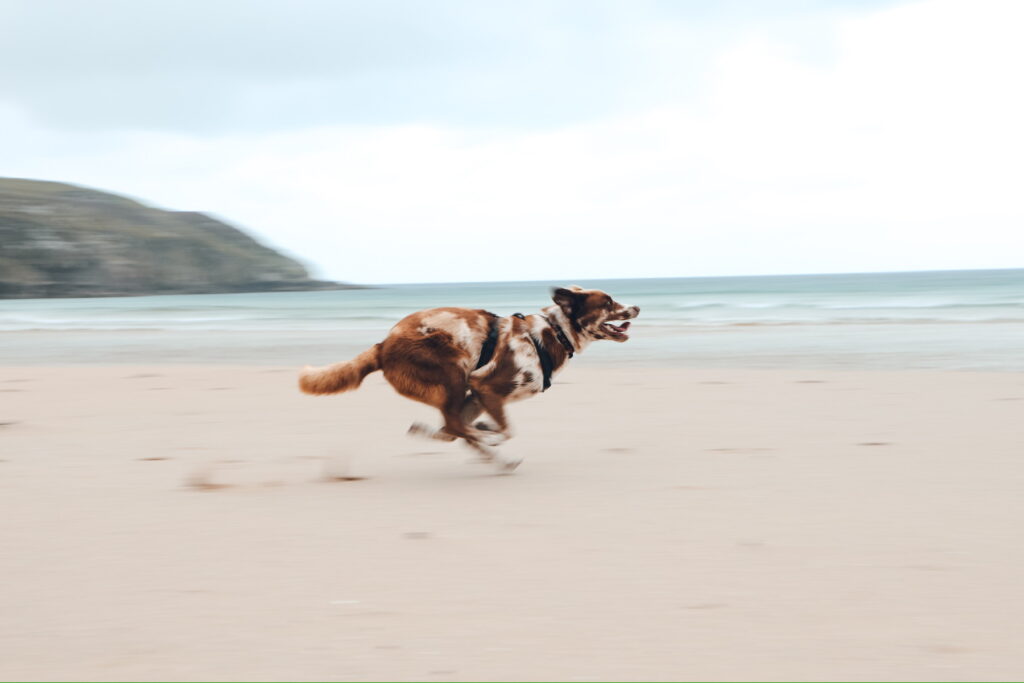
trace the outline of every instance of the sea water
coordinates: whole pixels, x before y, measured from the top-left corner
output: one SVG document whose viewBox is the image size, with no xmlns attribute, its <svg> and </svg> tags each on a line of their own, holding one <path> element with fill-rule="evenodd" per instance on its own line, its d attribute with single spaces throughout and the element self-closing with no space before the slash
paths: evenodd
<svg viewBox="0 0 1024 683">
<path fill-rule="evenodd" d="M 327 291 L 0 301 L 0 365 L 35 364 L 177 363 L 318 364 L 347 358 L 381 339 L 398 319 L 416 310 L 440 306 L 483 308 L 501 315 L 533 312 L 550 302 L 550 287 L 571 284 L 604 289 L 622 303 L 641 306 L 641 315 L 632 325 L 627 343 L 599 342 L 583 354 L 589 363 L 739 367 L 916 368 L 1024 371 L 1024 269 L 968 271 L 566 281 L 385 285 L 364 289 Z"/>
</svg>

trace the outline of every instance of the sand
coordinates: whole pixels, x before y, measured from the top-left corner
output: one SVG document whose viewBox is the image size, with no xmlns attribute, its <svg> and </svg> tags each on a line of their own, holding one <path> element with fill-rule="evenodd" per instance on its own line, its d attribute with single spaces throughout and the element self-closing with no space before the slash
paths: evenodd
<svg viewBox="0 0 1024 683">
<path fill-rule="evenodd" d="M 1024 419 L 1024 375 L 1011 373 L 782 371 L 588 368 L 582 363 L 566 371 L 547 394 L 511 408 L 517 437 L 502 449 L 526 458 L 514 475 L 502 476 L 461 446 L 406 438 L 409 422 L 435 419 L 430 410 L 397 397 L 376 374 L 356 394 L 311 398 L 295 391 L 293 368 L 160 366 L 156 367 L 0 368 L 0 679 L 271 680 L 623 680 L 1019 680 L 1024 674 Z"/>
</svg>

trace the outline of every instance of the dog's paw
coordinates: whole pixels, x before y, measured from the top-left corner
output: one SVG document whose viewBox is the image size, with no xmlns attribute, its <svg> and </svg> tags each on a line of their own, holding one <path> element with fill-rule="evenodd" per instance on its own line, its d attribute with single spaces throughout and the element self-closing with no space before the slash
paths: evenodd
<svg viewBox="0 0 1024 683">
<path fill-rule="evenodd" d="M 428 438 L 432 438 L 436 430 L 421 422 L 413 422 L 407 430 L 407 435 L 412 436 L 416 436 Z"/>
<path fill-rule="evenodd" d="M 523 459 L 522 457 L 504 457 L 496 458 L 495 463 L 497 466 L 500 473 L 510 473 L 516 470 L 517 467 L 522 463 Z"/>
<path fill-rule="evenodd" d="M 474 428 L 478 430 L 492 432 L 497 431 L 497 426 L 493 423 L 486 421 L 482 420 L 474 423 Z"/>
<path fill-rule="evenodd" d="M 489 447 L 478 442 L 472 442 L 466 441 L 465 444 L 475 452 L 476 456 L 476 462 L 489 463 L 494 462 L 497 456 L 497 451 Z"/>
<path fill-rule="evenodd" d="M 485 446 L 494 447 L 504 442 L 507 438 L 505 435 L 498 432 L 485 432 L 480 434 L 478 438 L 479 442 Z"/>
<path fill-rule="evenodd" d="M 449 434 L 442 429 L 436 429 L 420 422 L 416 422 L 411 425 L 407 431 L 408 435 L 449 442 L 454 441 L 456 437 Z"/>
</svg>

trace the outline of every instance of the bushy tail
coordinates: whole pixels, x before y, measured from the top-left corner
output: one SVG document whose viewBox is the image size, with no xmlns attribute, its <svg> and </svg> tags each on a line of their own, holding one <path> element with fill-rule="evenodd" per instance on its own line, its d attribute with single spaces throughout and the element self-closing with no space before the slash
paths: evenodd
<svg viewBox="0 0 1024 683">
<path fill-rule="evenodd" d="M 380 344 L 376 344 L 351 360 L 334 364 L 323 368 L 306 367 L 301 372 L 299 378 L 299 387 L 303 392 L 311 394 L 331 394 L 343 392 L 358 388 L 365 377 L 369 374 L 380 369 Z"/>
</svg>

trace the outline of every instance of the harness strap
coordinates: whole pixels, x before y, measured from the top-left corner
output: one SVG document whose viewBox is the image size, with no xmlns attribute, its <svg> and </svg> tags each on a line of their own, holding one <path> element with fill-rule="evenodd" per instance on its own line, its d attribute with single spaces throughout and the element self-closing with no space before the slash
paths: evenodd
<svg viewBox="0 0 1024 683">
<path fill-rule="evenodd" d="M 498 338 L 499 316 L 491 314 L 492 318 L 489 328 L 488 335 L 482 347 L 476 369 L 480 368 L 487 364 L 493 358 Z"/>
<path fill-rule="evenodd" d="M 545 316 L 544 317 L 546 321 L 552 329 L 558 341 L 560 342 L 567 352 L 569 358 L 573 358 L 574 354 L 574 347 L 565 334 L 561 327 L 549 318 Z"/>
<path fill-rule="evenodd" d="M 538 354 L 543 376 L 543 382 L 542 391 L 546 391 L 551 385 L 551 379 L 553 372 L 553 360 L 547 351 L 533 335 L 529 335 L 535 347 Z"/>
<path fill-rule="evenodd" d="M 541 367 L 543 379 L 542 391 L 546 391 L 551 385 L 551 379 L 553 372 L 553 360 L 550 355 L 536 337 L 530 333 L 530 338 L 535 347 Z M 516 313 L 512 316 L 524 320 L 527 317 L 521 313 Z"/>
</svg>

